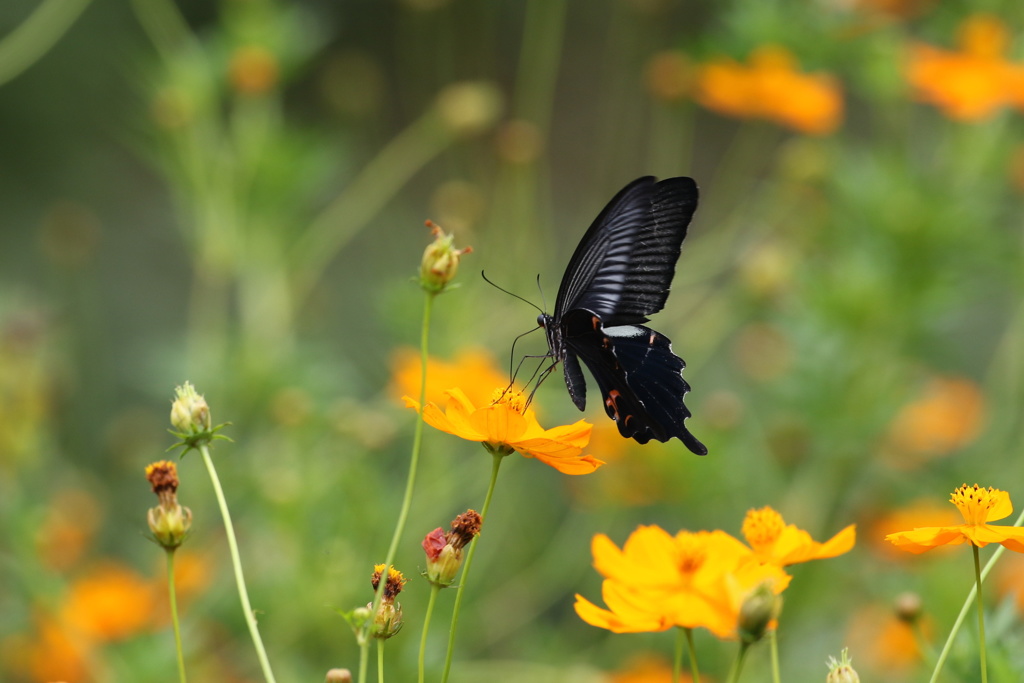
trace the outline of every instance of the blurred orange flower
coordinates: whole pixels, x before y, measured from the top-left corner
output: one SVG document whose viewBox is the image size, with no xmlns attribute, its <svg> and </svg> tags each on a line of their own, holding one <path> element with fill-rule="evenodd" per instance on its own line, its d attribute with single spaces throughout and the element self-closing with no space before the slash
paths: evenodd
<svg viewBox="0 0 1024 683">
<path fill-rule="evenodd" d="M 864 536 L 871 548 L 879 554 L 892 559 L 904 560 L 909 556 L 899 551 L 890 543 L 884 540 L 887 535 L 909 528 L 929 526 L 945 526 L 954 525 L 962 519 L 955 510 L 930 498 L 920 498 L 900 508 L 887 511 L 875 517 L 869 522 L 870 532 Z"/>
<path fill-rule="evenodd" d="M 90 647 L 88 642 L 80 636 L 71 633 L 59 623 L 51 618 L 41 618 L 37 620 L 35 637 L 23 644 L 20 652 L 13 653 L 16 659 L 15 668 L 23 670 L 36 681 L 75 681 L 86 680 L 92 669 Z"/>
<path fill-rule="evenodd" d="M 68 570 L 79 561 L 92 542 L 102 517 L 101 507 L 95 498 L 85 490 L 66 489 L 56 493 L 47 508 L 45 519 L 36 536 L 36 548 L 42 562 L 46 567 L 59 571 Z"/>
<path fill-rule="evenodd" d="M 647 654 L 641 654 L 631 658 L 621 669 L 608 674 L 608 683 L 673 683 L 673 669 L 670 662 L 659 656 Z M 693 679 L 687 672 L 681 672 L 680 683 L 691 683 Z M 701 680 L 705 680 L 704 675 Z"/>
<path fill-rule="evenodd" d="M 989 117 L 1004 106 L 1024 106 L 1024 67 L 1005 58 L 1010 40 L 1010 31 L 999 18 L 989 14 L 977 14 L 967 18 L 959 27 L 957 36 L 958 50 L 950 51 L 923 44 L 911 45 L 905 74 L 918 100 L 935 105 L 951 118 L 963 121 L 978 121 Z"/>
<path fill-rule="evenodd" d="M 687 628 L 705 627 L 720 638 L 736 638 L 741 607 L 748 596 L 766 584 L 774 594 L 782 593 L 791 578 L 777 566 L 759 563 L 750 549 L 723 531 L 680 532 L 673 537 L 657 526 L 641 526 L 631 534 L 621 550 L 606 536 L 601 533 L 593 538 L 592 547 L 595 569 L 605 577 L 602 587 L 602 598 L 609 609 L 602 609 L 577 593 L 575 607 L 578 616 L 589 624 L 619 633 L 662 631 L 677 626 Z"/>
<path fill-rule="evenodd" d="M 947 454 L 965 446 L 977 436 L 984 421 L 985 411 L 985 399 L 980 389 L 971 379 L 937 376 L 928 383 L 921 396 L 903 407 L 890 425 L 886 441 L 887 450 L 892 451 L 894 465 L 908 467 L 918 464 L 922 459 Z"/>
<path fill-rule="evenodd" d="M 453 388 L 445 392 L 448 398 L 444 413 L 435 403 L 429 403 L 420 411 L 420 405 L 408 396 L 404 397 L 407 406 L 421 412 L 425 422 L 440 430 L 470 441 L 480 442 L 493 453 L 516 451 L 526 457 L 535 458 L 565 474 L 588 474 L 605 463 L 591 456 L 581 454 L 590 437 L 591 425 L 582 420 L 570 425 L 560 426 L 544 430 L 537 421 L 534 411 L 526 407 L 525 397 L 518 391 L 499 388 L 494 390 L 490 401 L 477 407 L 460 388 Z"/>
<path fill-rule="evenodd" d="M 698 69 L 696 81 L 696 99 L 703 106 L 727 115 L 742 118 L 761 118 L 811 135 L 821 135 L 833 132 L 841 122 L 843 110 L 842 92 L 835 78 L 826 74 L 806 74 L 799 71 L 799 66 L 791 53 L 783 47 L 768 45 L 755 50 L 750 56 L 748 66 L 725 57 L 701 65 Z"/>
<path fill-rule="evenodd" d="M 494 387 L 508 385 L 508 378 L 506 374 L 498 370 L 493 356 L 481 349 L 465 349 L 458 352 L 452 361 L 446 361 L 433 357 L 428 357 L 426 402 L 440 405 L 448 399 L 444 391 L 458 386 L 475 405 L 480 405 L 490 400 Z M 407 347 L 396 350 L 392 360 L 392 394 L 399 398 L 406 396 L 419 397 L 421 371 L 419 350 Z"/>
<path fill-rule="evenodd" d="M 905 671 L 923 659 L 919 641 L 913 622 L 899 618 L 892 608 L 881 604 L 873 603 L 864 606 L 854 613 L 849 625 L 846 638 L 851 650 L 857 654 L 857 663 L 862 676 L 867 669 L 892 676 Z M 921 627 L 927 633 L 929 629 L 926 621 Z"/>
<path fill-rule="evenodd" d="M 968 542 L 980 548 L 992 543 L 997 543 L 1015 552 L 1024 552 L 1024 528 L 988 524 L 1006 517 L 1013 511 L 1008 493 L 994 488 L 963 484 L 952 493 L 950 501 L 960 510 L 964 520 L 963 524 L 947 526 L 917 528 L 890 534 L 885 538 L 898 548 L 916 554 L 925 552 L 937 546 L 962 544 Z"/>
<path fill-rule="evenodd" d="M 155 587 L 131 568 L 112 562 L 105 562 L 97 566 L 73 583 L 61 611 L 61 623 L 68 625 L 74 632 L 99 641 L 117 640 L 136 634 L 146 629 L 152 622 L 157 593 Z"/>
<path fill-rule="evenodd" d="M 786 525 L 781 515 L 768 506 L 760 509 L 750 509 L 746 515 L 742 527 L 742 533 L 760 561 L 777 565 L 781 567 L 813 560 L 831 558 L 848 552 L 853 546 L 856 538 L 854 525 L 848 526 L 824 543 L 814 542 L 809 533 L 792 524 Z"/>
</svg>

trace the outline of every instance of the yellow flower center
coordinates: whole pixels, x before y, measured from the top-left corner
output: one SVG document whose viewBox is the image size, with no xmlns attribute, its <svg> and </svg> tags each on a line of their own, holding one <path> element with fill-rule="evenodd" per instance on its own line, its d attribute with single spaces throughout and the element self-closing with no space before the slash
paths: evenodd
<svg viewBox="0 0 1024 683">
<path fill-rule="evenodd" d="M 972 486 L 964 484 L 952 493 L 950 501 L 958 508 L 967 524 L 972 525 L 982 525 L 986 523 L 989 512 L 998 502 L 996 495 L 998 491 L 992 487 L 984 488 L 976 484 Z"/>
<path fill-rule="evenodd" d="M 524 414 L 527 406 L 526 396 L 520 391 L 510 388 L 500 388 L 493 391 L 491 399 L 491 404 L 500 404 L 505 405 L 510 409 L 520 414 Z"/>
<path fill-rule="evenodd" d="M 749 510 L 746 515 L 741 530 L 750 545 L 755 549 L 770 547 L 779 537 L 785 527 L 784 521 L 781 515 L 768 506 L 758 510 Z"/>
<path fill-rule="evenodd" d="M 677 537 L 679 552 L 677 567 L 681 574 L 685 576 L 695 574 L 705 563 L 708 556 L 706 543 L 696 535 L 685 535 Z"/>
</svg>

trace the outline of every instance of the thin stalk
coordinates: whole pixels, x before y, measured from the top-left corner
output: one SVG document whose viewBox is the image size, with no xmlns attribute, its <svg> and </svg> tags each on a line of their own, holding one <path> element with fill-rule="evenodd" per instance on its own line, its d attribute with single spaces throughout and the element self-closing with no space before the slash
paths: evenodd
<svg viewBox="0 0 1024 683">
<path fill-rule="evenodd" d="M 425 679 L 425 654 L 428 637 L 428 631 L 437 597 L 440 591 L 440 586 L 436 584 L 431 584 L 431 590 L 425 614 L 424 623 L 421 639 L 418 662 L 418 683 L 424 683 Z"/>
<path fill-rule="evenodd" d="M 442 152 L 456 139 L 453 134 L 441 121 L 435 108 L 431 108 L 394 137 L 360 172 L 348 185 L 313 221 L 294 249 L 292 271 L 295 275 L 294 294 L 297 306 L 308 296 L 327 267 L 344 245 L 372 220 L 387 203 L 398 193 L 408 180 Z"/>
<path fill-rule="evenodd" d="M 54 46 L 78 18 L 89 4 L 91 0 L 46 0 L 35 8 L 31 15 L 0 41 L 0 86 L 18 76 L 40 59 Z"/>
<path fill-rule="evenodd" d="M 699 683 L 700 677 L 696 650 L 694 641 L 692 628 L 684 628 L 683 631 L 684 632 L 689 653 L 689 657 L 691 669 L 691 676 L 694 683 Z"/>
<path fill-rule="evenodd" d="M 978 546 L 972 543 L 977 595 L 977 603 L 979 634 L 979 653 L 982 683 L 987 683 L 987 674 L 986 651 L 984 621 L 984 611 L 982 595 L 982 580 L 979 550 Z"/>
<path fill-rule="evenodd" d="M 741 641 L 739 650 L 730 669 L 729 675 L 727 679 L 727 683 L 738 683 L 745 655 L 749 648 L 749 644 Z"/>
<path fill-rule="evenodd" d="M 199 448 L 213 485 L 223 520 L 233 566 L 235 578 L 243 611 L 257 654 L 264 677 L 267 683 L 276 683 L 265 648 L 260 637 L 257 622 L 250 603 L 243 574 L 239 551 L 227 503 L 207 445 L 203 444 Z"/>
<path fill-rule="evenodd" d="M 458 587 L 454 604 L 444 668 L 441 682 L 447 683 L 451 666 L 454 648 L 455 636 L 461 604 L 471 565 L 479 539 L 479 534 L 470 544 L 462 572 L 462 576 Z M 491 477 L 481 512 L 481 525 L 486 520 L 501 463 L 507 454 L 505 453 L 492 451 L 493 460 Z"/>
<path fill-rule="evenodd" d="M 773 628 L 769 633 L 772 674 L 772 679 L 773 683 L 781 683 L 777 638 L 777 631 Z"/>
<path fill-rule="evenodd" d="M 971 604 L 978 592 L 979 587 L 999 559 L 1005 551 L 1005 547 L 1000 546 L 992 555 L 980 573 L 980 577 L 970 591 L 940 653 L 931 677 L 928 683 L 936 683 L 939 677 L 945 662 L 951 650 L 953 642 L 970 608 Z M 1012 525 L 1019 528 L 1024 522 L 1024 511 Z"/>
<path fill-rule="evenodd" d="M 174 548 L 166 548 L 167 567 L 169 600 L 171 616 L 175 640 L 180 683 L 186 683 L 186 675 L 184 662 L 183 651 L 179 620 L 177 608 L 176 593 L 174 573 Z"/>
<path fill-rule="evenodd" d="M 377 659 L 378 683 L 384 683 L 385 680 L 384 675 L 384 650 L 385 638 L 377 638 Z M 380 583 L 384 584 L 384 579 L 382 579 Z"/>
<path fill-rule="evenodd" d="M 371 621 L 379 608 L 386 582 L 387 573 L 392 564 L 407 521 L 414 490 L 422 443 L 423 427 L 422 411 L 426 398 L 429 330 L 433 303 L 436 293 L 425 291 L 424 308 L 420 340 L 421 364 L 419 402 L 421 413 L 416 423 L 404 496 L 390 545 L 384 563 L 384 573 L 378 585 L 371 608 Z M 364 639 L 360 644 L 360 665 L 358 681 L 364 683 L 368 656 L 369 639 Z"/>
</svg>

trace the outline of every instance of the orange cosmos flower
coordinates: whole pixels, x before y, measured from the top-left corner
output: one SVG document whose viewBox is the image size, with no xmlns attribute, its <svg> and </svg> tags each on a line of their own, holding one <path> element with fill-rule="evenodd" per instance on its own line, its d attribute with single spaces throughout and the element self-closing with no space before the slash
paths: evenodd
<svg viewBox="0 0 1024 683">
<path fill-rule="evenodd" d="M 581 455 L 589 440 L 591 425 L 582 420 L 573 424 L 546 429 L 540 426 L 532 409 L 527 408 L 525 398 L 521 392 L 501 388 L 494 390 L 491 401 L 478 407 L 461 389 L 455 388 L 444 392 L 449 397 L 444 412 L 434 403 L 428 403 L 421 411 L 419 404 L 408 396 L 404 397 L 407 406 L 421 412 L 424 421 L 437 429 L 470 441 L 481 442 L 490 452 L 507 454 L 516 451 L 526 457 L 535 458 L 565 474 L 588 474 L 605 463 L 588 455 Z"/>
<path fill-rule="evenodd" d="M 959 51 L 949 51 L 922 44 L 911 46 L 906 71 L 907 78 L 918 100 L 935 105 L 951 118 L 963 121 L 978 121 L 991 116 L 1001 107 L 1009 105 L 1024 106 L 1024 67 L 1005 58 L 1010 38 L 1009 30 L 1000 19 L 992 15 L 978 14 L 968 18 L 959 26 L 958 35 Z"/>
<path fill-rule="evenodd" d="M 606 535 L 599 534 L 591 541 L 595 567 L 605 578 L 602 587 L 602 598 L 609 609 L 602 609 L 577 593 L 575 608 L 578 615 L 587 623 L 619 633 L 661 631 L 677 626 L 687 628 L 705 627 L 721 638 L 736 638 L 741 607 L 748 596 L 761 586 L 767 584 L 773 593 L 778 594 L 787 586 L 790 578 L 779 567 L 758 563 L 751 550 L 723 531 L 680 532 L 674 537 L 657 526 L 642 526 L 632 533 L 620 551 Z"/>
<path fill-rule="evenodd" d="M 74 632 L 99 641 L 117 640 L 131 636 L 148 629 L 152 625 L 154 609 L 157 603 L 155 587 L 131 568 L 112 562 L 105 562 L 74 582 L 61 611 L 62 621 L 70 626 Z"/>
<path fill-rule="evenodd" d="M 754 51 L 750 57 L 750 65 L 746 66 L 725 57 L 700 66 L 697 76 L 697 100 L 705 107 L 732 116 L 743 118 L 762 118 L 807 134 L 818 135 L 832 133 L 838 126 L 842 117 L 842 95 L 836 79 L 826 74 L 802 74 L 794 57 L 786 49 L 776 46 L 766 46 Z"/>
<path fill-rule="evenodd" d="M 813 541 L 809 533 L 791 524 L 786 525 L 781 515 L 768 506 L 758 510 L 751 509 L 747 512 L 742 527 L 742 533 L 760 561 L 783 566 L 819 559 L 834 557 L 848 552 L 855 544 L 855 526 L 851 524 L 823 544 Z"/>
<path fill-rule="evenodd" d="M 447 400 L 446 389 L 459 386 L 476 406 L 489 401 L 494 387 L 507 383 L 507 376 L 499 370 L 493 356 L 481 349 L 462 349 L 450 362 L 433 357 L 428 358 L 426 402 L 441 405 Z M 396 397 L 409 396 L 419 396 L 421 371 L 419 350 L 407 347 L 395 352 L 392 362 L 393 392 Z"/>
<path fill-rule="evenodd" d="M 886 536 L 904 529 L 928 526 L 951 526 L 956 524 L 962 519 L 955 509 L 947 507 L 934 499 L 921 498 L 910 502 L 899 508 L 878 513 L 868 521 L 869 530 L 865 537 L 871 549 L 887 559 L 896 561 L 908 559 L 907 555 L 885 540 Z"/>
<path fill-rule="evenodd" d="M 960 511 L 964 519 L 964 524 L 949 526 L 917 528 L 911 531 L 904 531 L 890 534 L 885 538 L 899 548 L 917 554 L 939 546 L 961 544 L 967 541 L 980 548 L 992 543 L 998 543 L 1015 552 L 1024 552 L 1024 528 L 991 525 L 990 522 L 1005 518 L 1013 511 L 1008 493 L 991 487 L 986 488 L 964 484 L 953 492 L 950 500 Z"/>
<path fill-rule="evenodd" d="M 970 443 L 980 432 L 985 414 L 985 398 L 977 384 L 966 378 L 936 376 L 931 379 L 920 396 L 900 410 L 890 426 L 886 442 L 893 455 L 891 461 L 895 466 L 907 468 L 920 463 L 923 459 L 948 454 Z"/>
</svg>

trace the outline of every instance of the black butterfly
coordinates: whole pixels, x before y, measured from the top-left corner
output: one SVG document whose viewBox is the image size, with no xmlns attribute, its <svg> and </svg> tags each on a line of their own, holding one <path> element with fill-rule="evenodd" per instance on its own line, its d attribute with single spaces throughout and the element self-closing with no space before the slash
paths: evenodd
<svg viewBox="0 0 1024 683">
<path fill-rule="evenodd" d="M 680 374 L 686 363 L 672 352 L 669 338 L 641 324 L 664 307 L 683 240 L 697 204 L 698 193 L 696 183 L 686 176 L 657 181 L 652 176 L 634 180 L 616 195 L 590 226 L 569 262 L 560 285 L 553 315 L 541 314 L 537 321 L 545 330 L 551 359 L 563 363 L 566 385 L 574 404 L 582 411 L 586 403 L 586 384 L 578 359 L 587 365 L 601 390 L 607 414 L 615 421 L 621 434 L 643 444 L 653 439 L 664 442 L 676 436 L 695 454 L 704 455 L 708 449 L 687 430 L 683 421 L 692 415 L 682 400 L 690 387 Z"/>
</svg>

